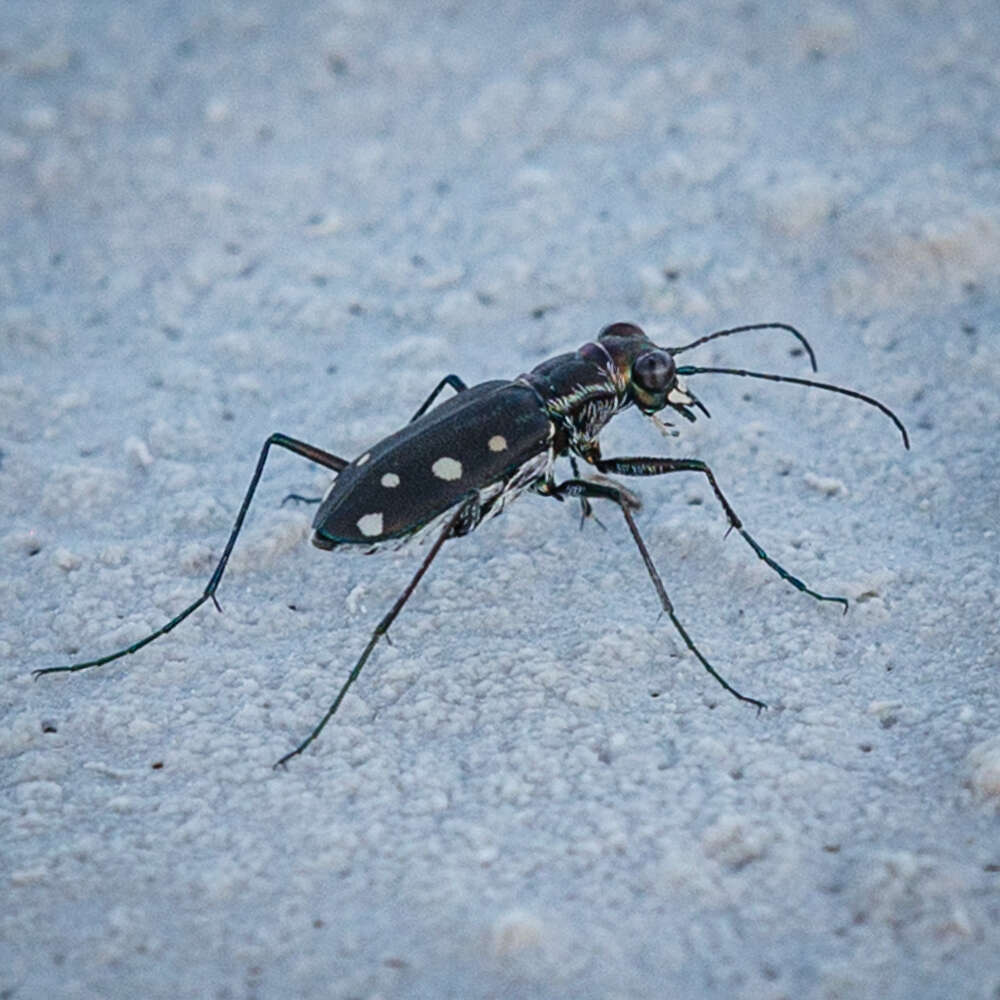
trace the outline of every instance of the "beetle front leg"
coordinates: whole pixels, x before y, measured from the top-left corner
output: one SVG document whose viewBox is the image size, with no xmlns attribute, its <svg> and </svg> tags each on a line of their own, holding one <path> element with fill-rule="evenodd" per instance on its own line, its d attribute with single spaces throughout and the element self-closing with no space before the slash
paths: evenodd
<svg viewBox="0 0 1000 1000">
<path fill-rule="evenodd" d="M 594 513 L 593 508 L 586 496 L 582 496 L 578 497 L 581 507 L 580 529 L 583 530 L 586 521 L 591 517 L 602 529 L 604 526 Z M 578 464 L 575 456 L 571 455 L 569 459 L 574 478 L 580 478 L 580 473 Z"/>
<path fill-rule="evenodd" d="M 722 492 L 710 468 L 702 460 L 690 459 L 647 457 L 621 457 L 608 459 L 600 459 L 594 463 L 600 471 L 619 475 L 650 476 L 687 471 L 699 472 L 705 475 L 715 495 L 726 513 L 731 529 L 735 529 L 744 539 L 758 556 L 782 578 L 799 590 L 821 601 L 828 601 L 842 604 L 846 613 L 849 604 L 845 597 L 823 595 L 813 590 L 770 557 L 755 539 L 744 528 L 742 522 Z"/>
<path fill-rule="evenodd" d="M 565 496 L 608 499 L 617 504 L 621 510 L 659 598 L 664 613 L 668 616 L 687 647 L 711 676 L 727 691 L 739 700 L 754 705 L 759 711 L 767 708 L 766 702 L 741 694 L 721 676 L 698 649 L 677 617 L 662 580 L 635 522 L 633 511 L 637 506 L 637 500 L 631 493 L 612 481 L 603 482 L 580 479 L 572 479 L 551 486 L 551 495 L 561 499 Z"/>
</svg>

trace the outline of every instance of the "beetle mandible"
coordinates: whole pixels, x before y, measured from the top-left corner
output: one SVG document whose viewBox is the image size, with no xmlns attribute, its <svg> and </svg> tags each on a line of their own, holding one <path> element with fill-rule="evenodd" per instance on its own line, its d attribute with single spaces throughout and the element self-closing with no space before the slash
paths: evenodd
<svg viewBox="0 0 1000 1000">
<path fill-rule="evenodd" d="M 312 541 L 319 548 L 357 547 L 369 552 L 429 533 L 434 539 L 422 562 L 394 604 L 377 625 L 330 707 L 304 740 L 275 764 L 278 768 L 303 752 L 321 733 L 447 539 L 466 535 L 526 491 L 561 500 L 579 498 L 584 519 L 591 514 L 591 499 L 613 501 L 623 515 L 665 613 L 690 652 L 727 692 L 761 710 L 767 705 L 731 687 L 702 654 L 678 618 L 636 523 L 637 497 L 609 476 L 649 476 L 688 471 L 704 475 L 730 524 L 766 564 L 791 585 L 818 600 L 847 604 L 846 598 L 817 593 L 774 561 L 747 531 L 720 488 L 709 466 L 699 459 L 644 456 L 603 458 L 598 435 L 613 416 L 634 405 L 663 431 L 667 425 L 656 416 L 668 408 L 693 423 L 697 411 L 710 415 L 683 379 L 698 374 L 727 374 L 820 388 L 864 401 L 891 418 L 909 449 L 908 433 L 899 418 L 880 401 L 857 391 L 809 379 L 735 368 L 677 365 L 673 357 L 712 340 L 754 330 L 779 329 L 791 333 L 803 347 L 815 372 L 815 355 L 803 334 L 783 322 L 752 324 L 716 331 L 681 347 L 660 348 L 636 325 L 620 321 L 604 328 L 596 340 L 544 362 L 513 380 L 493 380 L 469 387 L 454 373 L 444 377 L 406 425 L 350 461 L 281 433 L 272 434 L 264 444 L 224 550 L 202 595 L 159 629 L 122 650 L 89 661 L 37 670 L 33 676 L 89 669 L 131 654 L 169 632 L 211 598 L 220 611 L 216 593 L 273 445 L 283 448 L 337 473 L 313 520 Z M 558 483 L 554 463 L 568 456 L 572 475 Z M 581 478 L 577 457 L 596 470 L 596 476 Z M 435 407 L 434 402 L 447 385 L 457 394 Z"/>
</svg>

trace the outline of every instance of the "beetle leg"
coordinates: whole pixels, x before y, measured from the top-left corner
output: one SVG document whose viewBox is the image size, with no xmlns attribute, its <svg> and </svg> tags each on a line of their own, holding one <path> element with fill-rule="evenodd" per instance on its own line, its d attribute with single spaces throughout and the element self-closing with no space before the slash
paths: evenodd
<svg viewBox="0 0 1000 1000">
<path fill-rule="evenodd" d="M 582 531 L 588 518 L 592 518 L 602 529 L 606 529 L 600 519 L 594 514 L 592 506 L 586 496 L 580 495 L 579 499 L 581 506 L 580 528 Z M 575 456 L 571 455 L 569 458 L 574 478 L 580 478 L 580 474 L 578 464 Z"/>
<path fill-rule="evenodd" d="M 443 389 L 445 385 L 449 385 L 458 393 L 465 391 L 469 388 L 460 377 L 454 374 L 448 374 L 443 378 L 425 401 L 411 418 L 409 422 L 412 423 L 426 412 Z"/>
<path fill-rule="evenodd" d="M 338 472 L 348 465 L 347 461 L 314 446 L 279 433 L 270 436 L 262 447 L 255 470 L 240 507 L 235 523 L 220 559 L 204 591 L 200 597 L 159 629 L 128 647 L 100 658 L 71 665 L 45 668 L 32 672 L 35 678 L 45 674 L 63 672 L 73 672 L 102 665 L 117 659 L 134 653 L 173 629 L 209 599 L 221 610 L 215 595 L 263 471 L 269 451 L 272 445 L 287 449 L 313 462 Z"/>
<path fill-rule="evenodd" d="M 479 498 L 477 494 L 465 501 L 448 521 L 398 599 L 375 627 L 368 642 L 333 702 L 319 722 L 305 739 L 293 750 L 276 762 L 275 768 L 285 766 L 289 760 L 299 755 L 317 738 L 338 709 L 347 692 L 356 680 L 379 640 L 384 637 L 388 640 L 388 630 L 447 539 L 461 532 L 462 525 L 478 514 Z"/>
<path fill-rule="evenodd" d="M 799 590 L 821 601 L 828 601 L 842 604 L 846 613 L 848 606 L 847 598 L 839 596 L 827 596 L 814 591 L 769 556 L 760 545 L 744 528 L 741 521 L 722 492 L 711 470 L 706 463 L 697 459 L 647 457 L 620 457 L 609 459 L 602 459 L 595 463 L 600 471 L 620 475 L 645 476 L 658 475 L 684 471 L 692 471 L 704 474 L 727 516 L 731 530 L 735 529 L 744 539 L 758 556 L 782 578 Z"/>
<path fill-rule="evenodd" d="M 727 691 L 741 701 L 746 702 L 762 710 L 767 707 L 764 702 L 742 694 L 728 683 L 714 668 L 695 645 L 676 615 L 659 573 L 640 534 L 632 512 L 632 499 L 630 493 L 611 481 L 595 482 L 590 480 L 574 479 L 555 485 L 555 495 L 563 494 L 608 499 L 616 503 L 621 510 L 644 563 L 645 567 L 660 600 L 661 606 L 687 647 L 711 676 Z"/>
<path fill-rule="evenodd" d="M 309 505 L 314 505 L 322 502 L 322 497 L 309 497 L 296 493 L 290 493 L 283 498 L 280 505 L 283 507 L 288 502 L 292 501 Z"/>
</svg>

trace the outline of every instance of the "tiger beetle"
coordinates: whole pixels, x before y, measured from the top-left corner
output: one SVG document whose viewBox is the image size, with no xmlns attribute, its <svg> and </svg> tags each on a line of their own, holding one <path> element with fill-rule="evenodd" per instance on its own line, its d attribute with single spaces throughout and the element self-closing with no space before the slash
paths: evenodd
<svg viewBox="0 0 1000 1000">
<path fill-rule="evenodd" d="M 785 330 L 796 338 L 816 371 L 815 354 L 805 337 L 793 327 L 779 323 L 752 324 L 714 332 L 681 347 L 660 348 L 635 324 L 620 322 L 605 327 L 596 340 L 546 361 L 513 380 L 493 380 L 469 387 L 455 374 L 446 375 L 405 426 L 349 461 L 309 444 L 275 432 L 265 442 L 222 555 L 202 595 L 158 630 L 117 652 L 86 662 L 37 670 L 34 675 L 86 670 L 134 653 L 172 630 L 210 598 L 220 611 L 216 594 L 272 446 L 284 448 L 337 474 L 312 521 L 312 543 L 321 549 L 352 547 L 371 553 L 386 545 L 397 546 L 425 533 L 434 540 L 406 587 L 378 624 L 328 710 L 304 740 L 275 764 L 279 768 L 308 748 L 334 716 L 351 686 L 447 540 L 470 533 L 484 521 L 501 513 L 521 493 L 529 491 L 558 500 L 579 499 L 583 519 L 592 515 L 591 500 L 611 500 L 620 509 L 666 615 L 688 649 L 711 676 L 734 697 L 761 710 L 767 705 L 734 689 L 706 659 L 679 620 L 633 516 L 640 506 L 635 494 L 608 476 L 654 476 L 681 471 L 703 474 L 730 523 L 760 559 L 792 586 L 818 600 L 848 605 L 846 598 L 818 593 L 773 560 L 743 526 L 707 465 L 699 459 L 639 456 L 603 458 L 598 435 L 613 416 L 634 405 L 665 434 L 669 426 L 656 415 L 667 407 L 692 423 L 698 412 L 710 414 L 682 379 L 699 374 L 726 374 L 820 388 L 861 400 L 885 413 L 901 432 L 905 448 L 910 444 L 904 424 L 887 406 L 861 392 L 809 379 L 734 368 L 675 365 L 674 356 L 716 339 L 754 330 Z M 555 462 L 568 456 L 573 475 L 557 483 Z M 432 409 L 435 400 L 447 385 L 457 394 Z M 577 457 L 594 468 L 599 475 L 581 477 Z"/>
</svg>

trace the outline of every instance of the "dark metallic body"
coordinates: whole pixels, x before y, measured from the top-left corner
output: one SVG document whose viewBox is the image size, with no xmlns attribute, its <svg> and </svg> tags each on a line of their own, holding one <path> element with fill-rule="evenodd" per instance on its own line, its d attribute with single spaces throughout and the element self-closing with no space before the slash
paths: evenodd
<svg viewBox="0 0 1000 1000">
<path fill-rule="evenodd" d="M 347 543 L 373 547 L 390 540 L 405 540 L 434 519 L 475 494 L 481 497 L 480 513 L 485 516 L 489 498 L 501 495 L 490 487 L 510 482 L 524 464 L 548 448 L 553 428 L 529 387 L 515 382 L 497 380 L 476 385 L 443 402 L 378 443 L 340 472 L 319 508 L 314 520 L 314 544 L 327 550 Z M 461 470 L 453 479 L 443 479 L 432 472 L 435 461 L 451 457 Z M 357 524 L 374 511 L 383 515 L 383 530 L 365 535 Z M 489 441 L 502 439 L 507 447 L 490 450 Z M 459 433 L 464 444 L 460 450 L 454 447 Z M 395 486 L 382 485 L 388 476 Z M 475 526 L 465 524 L 463 534 Z"/>
<path fill-rule="evenodd" d="M 451 534 L 465 535 L 485 519 L 500 513 L 508 503 L 527 488 L 539 493 L 552 493 L 554 459 L 571 452 L 590 462 L 595 454 L 597 435 L 613 414 L 630 404 L 623 381 L 616 378 L 606 351 L 589 360 L 581 351 L 547 360 L 515 381 L 495 380 L 475 385 L 414 418 L 408 425 L 374 445 L 342 470 L 321 503 L 313 523 L 313 543 L 324 550 L 346 545 L 362 545 L 371 552 L 388 542 L 405 542 L 458 504 L 466 503 L 466 512 Z M 447 480 L 433 473 L 434 463 L 450 458 L 459 473 Z M 364 530 L 370 523 L 379 524 L 379 530 Z M 491 448 L 489 443 L 500 441 L 504 447 Z"/>
</svg>

